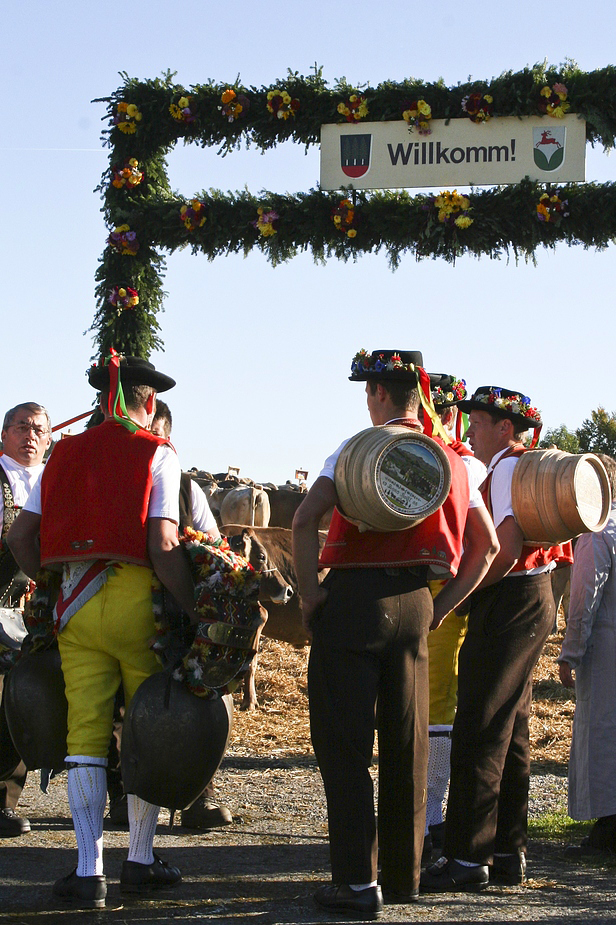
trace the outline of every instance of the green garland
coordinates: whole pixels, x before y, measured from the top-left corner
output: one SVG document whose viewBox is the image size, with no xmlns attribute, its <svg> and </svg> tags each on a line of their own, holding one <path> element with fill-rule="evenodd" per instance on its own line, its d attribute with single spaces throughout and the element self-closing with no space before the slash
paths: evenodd
<svg viewBox="0 0 616 925">
<path fill-rule="evenodd" d="M 354 95 L 362 97 L 368 110 L 367 121 L 398 120 L 411 100 L 426 99 L 435 118 L 465 118 L 461 100 L 476 91 L 493 97 L 495 114 L 508 117 L 537 114 L 541 88 L 566 83 L 571 110 L 586 119 L 587 140 L 610 149 L 616 145 L 616 68 L 611 66 L 587 74 L 570 62 L 558 69 L 539 66 L 516 73 L 508 72 L 489 82 L 476 81 L 448 88 L 441 82 L 427 84 L 414 80 L 382 83 L 376 87 L 352 87 L 342 79 L 329 89 L 319 68 L 308 78 L 294 73 L 270 86 L 260 88 L 210 82 L 187 89 L 173 82 L 173 74 L 141 82 L 123 74 L 124 84 L 105 100 L 111 127 L 104 131 L 104 141 L 111 148 L 110 163 L 99 188 L 104 202 L 103 210 L 111 235 L 96 274 L 97 310 L 92 327 L 99 352 L 115 346 L 116 350 L 146 357 L 161 344 L 157 316 L 163 304 L 162 278 L 166 264 L 157 247 L 171 252 L 186 246 L 213 259 L 222 254 L 262 250 L 274 266 L 302 251 L 310 251 L 317 262 L 332 256 L 345 260 L 384 249 L 394 269 L 403 253 L 452 261 L 463 253 L 494 258 L 509 253 L 532 260 L 537 246 L 554 247 L 558 241 L 603 249 L 616 237 L 616 184 L 583 184 L 552 188 L 528 181 L 469 194 L 466 214 L 473 220 L 465 227 L 439 221 L 433 197 L 402 192 L 349 193 L 353 202 L 342 207 L 343 194 L 314 191 L 292 194 L 204 191 L 192 197 L 196 206 L 172 193 L 167 177 L 165 155 L 177 141 L 217 147 L 224 155 L 244 143 L 265 150 L 287 139 L 306 145 L 318 144 L 321 124 L 347 122 L 338 109 Z M 537 205 L 546 191 L 561 203 L 548 221 L 537 221 Z M 293 102 L 282 119 L 267 108 L 273 94 L 284 91 Z M 110 294 L 135 290 L 139 301 L 124 307 L 110 303 Z M 225 112 L 225 99 L 233 95 L 244 107 L 230 122 Z M 334 223 L 333 215 L 343 215 L 342 225 Z M 259 231 L 257 209 L 264 210 Z"/>
</svg>

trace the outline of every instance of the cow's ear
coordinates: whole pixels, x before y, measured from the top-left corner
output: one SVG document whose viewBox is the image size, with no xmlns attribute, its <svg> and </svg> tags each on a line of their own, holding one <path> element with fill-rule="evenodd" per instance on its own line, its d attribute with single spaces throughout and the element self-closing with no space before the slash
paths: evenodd
<svg viewBox="0 0 616 925">
<path fill-rule="evenodd" d="M 242 555 L 248 560 L 249 560 L 251 549 L 251 538 L 249 528 L 242 529 L 241 538 L 241 543 L 243 551 Z"/>
</svg>

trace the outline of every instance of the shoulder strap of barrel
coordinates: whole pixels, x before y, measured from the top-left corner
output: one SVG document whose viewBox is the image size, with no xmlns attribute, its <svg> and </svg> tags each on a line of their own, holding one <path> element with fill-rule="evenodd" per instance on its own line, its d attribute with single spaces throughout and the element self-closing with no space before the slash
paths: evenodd
<svg viewBox="0 0 616 925">
<path fill-rule="evenodd" d="M 181 535 L 186 527 L 193 527 L 192 506 L 192 479 L 189 473 L 183 472 L 181 476 L 179 501 L 180 519 L 179 529 Z"/>
</svg>

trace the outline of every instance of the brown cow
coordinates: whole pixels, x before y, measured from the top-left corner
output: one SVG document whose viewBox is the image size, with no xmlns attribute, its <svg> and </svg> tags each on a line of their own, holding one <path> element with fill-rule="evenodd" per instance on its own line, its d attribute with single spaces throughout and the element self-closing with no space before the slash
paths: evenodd
<svg viewBox="0 0 616 925">
<path fill-rule="evenodd" d="M 274 490 L 264 487 L 269 497 L 270 512 L 269 527 L 284 527 L 290 530 L 295 512 L 306 497 L 306 493 L 298 490 L 291 490 L 283 487 Z M 332 510 L 321 518 L 319 526 L 320 530 L 327 530 L 331 519 Z"/>
<path fill-rule="evenodd" d="M 268 613 L 268 619 L 261 631 L 264 636 L 292 644 L 297 648 L 302 648 L 310 642 L 302 623 L 300 605 L 297 587 L 297 580 L 293 564 L 291 530 L 279 527 L 247 527 L 243 525 L 234 524 L 225 527 L 225 532 L 234 551 L 244 555 L 257 571 L 274 569 L 284 584 L 289 585 L 293 590 L 293 595 L 284 607 L 273 601 L 262 601 L 263 605 Z M 258 706 L 255 686 L 256 656 L 244 680 L 244 695 L 241 709 L 254 710 Z M 319 536 L 321 549 L 327 535 L 326 531 L 320 531 Z M 321 578 L 325 577 L 326 569 L 320 574 Z"/>
</svg>

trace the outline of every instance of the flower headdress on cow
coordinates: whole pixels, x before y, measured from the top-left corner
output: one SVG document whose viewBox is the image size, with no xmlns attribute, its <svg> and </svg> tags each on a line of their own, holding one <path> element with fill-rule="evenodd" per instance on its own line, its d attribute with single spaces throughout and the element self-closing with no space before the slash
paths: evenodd
<svg viewBox="0 0 616 925">
<path fill-rule="evenodd" d="M 466 412 L 474 410 L 493 412 L 504 418 L 508 418 L 521 429 L 534 429 L 534 435 L 530 446 L 531 450 L 537 445 L 543 424 L 539 410 L 531 404 L 531 399 L 521 393 L 494 386 L 482 386 L 477 389 L 469 399 L 458 402 L 458 408 Z"/>
<path fill-rule="evenodd" d="M 100 358 L 98 364 L 92 366 L 87 372 L 89 383 L 99 391 L 109 390 L 108 403 L 108 413 L 119 423 L 133 433 L 142 428 L 130 418 L 126 407 L 122 385 L 122 380 L 126 383 L 149 386 L 160 392 L 168 390 L 175 386 L 175 380 L 156 370 L 150 362 L 140 357 L 126 356 L 118 353 L 114 348 L 110 348 L 108 356 Z"/>
<path fill-rule="evenodd" d="M 445 443 L 450 444 L 451 440 L 444 430 L 432 400 L 431 389 L 439 384 L 443 374 L 428 374 L 423 365 L 423 357 L 421 351 L 402 351 L 378 350 L 370 353 L 362 349 L 352 359 L 350 381 L 373 381 L 377 382 L 398 381 L 417 386 L 421 404 L 424 410 L 424 431 L 429 437 L 435 432 Z"/>
</svg>

